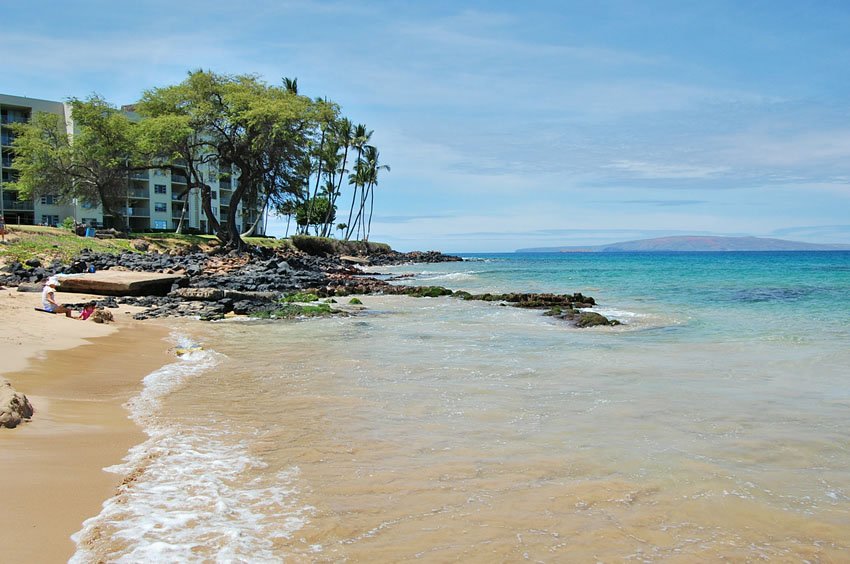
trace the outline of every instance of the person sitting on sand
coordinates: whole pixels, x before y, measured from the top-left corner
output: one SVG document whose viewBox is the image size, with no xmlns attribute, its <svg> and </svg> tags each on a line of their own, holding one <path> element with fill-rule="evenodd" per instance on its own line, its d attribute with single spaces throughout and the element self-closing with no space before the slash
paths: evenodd
<svg viewBox="0 0 850 564">
<path fill-rule="evenodd" d="M 54 276 L 51 276 L 47 281 L 42 291 L 42 301 L 44 310 L 51 313 L 64 313 L 69 319 L 72 315 L 72 310 L 57 302 L 55 296 L 55 290 L 59 283 L 58 279 Z"/>
<path fill-rule="evenodd" d="M 82 320 L 86 320 L 95 312 L 96 303 L 92 301 L 85 304 L 84 308 L 80 312 L 78 319 Z"/>
</svg>

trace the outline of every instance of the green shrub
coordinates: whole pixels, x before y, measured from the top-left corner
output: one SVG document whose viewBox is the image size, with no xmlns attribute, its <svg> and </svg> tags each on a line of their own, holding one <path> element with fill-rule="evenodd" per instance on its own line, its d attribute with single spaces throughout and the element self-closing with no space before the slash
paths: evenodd
<svg viewBox="0 0 850 564">
<path fill-rule="evenodd" d="M 335 241 L 329 238 L 300 235 L 292 235 L 291 240 L 292 244 L 299 250 L 308 254 L 315 256 L 326 256 L 336 254 Z"/>
<path fill-rule="evenodd" d="M 64 219 L 62 223 L 62 227 L 67 230 L 72 231 L 74 230 L 76 223 L 75 219 L 74 218 L 69 216 Z"/>
<path fill-rule="evenodd" d="M 344 255 L 378 255 L 391 253 L 392 249 L 388 244 L 375 242 L 353 241 L 346 241 L 314 236 L 300 235 L 293 235 L 290 239 L 293 246 L 297 249 L 308 254 L 315 256 Z"/>
<path fill-rule="evenodd" d="M 362 301 L 359 299 L 355 297 L 353 298 L 351 298 L 348 303 L 352 305 L 362 305 Z"/>
</svg>

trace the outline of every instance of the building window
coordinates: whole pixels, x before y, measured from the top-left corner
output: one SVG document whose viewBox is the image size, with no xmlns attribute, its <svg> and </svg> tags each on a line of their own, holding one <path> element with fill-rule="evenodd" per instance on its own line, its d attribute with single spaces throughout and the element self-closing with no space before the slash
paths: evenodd
<svg viewBox="0 0 850 564">
<path fill-rule="evenodd" d="M 167 190 L 167 189 L 166 185 L 159 184 L 155 184 L 154 186 L 154 190 L 156 194 L 166 194 Z"/>
<path fill-rule="evenodd" d="M 82 218 L 81 219 L 81 223 L 88 226 L 95 227 L 96 227 L 98 222 L 96 218 L 88 218 L 84 217 Z"/>
<path fill-rule="evenodd" d="M 41 204 L 44 205 L 54 205 L 56 204 L 58 199 L 56 195 L 45 195 L 41 196 Z"/>
<path fill-rule="evenodd" d="M 153 225 L 154 229 L 160 229 L 164 230 L 167 229 L 167 221 L 165 220 L 154 220 Z"/>
<path fill-rule="evenodd" d="M 212 211 L 213 215 L 218 215 L 218 208 L 216 206 L 212 206 Z"/>
<path fill-rule="evenodd" d="M 218 195 L 217 191 L 211 191 L 211 200 L 216 200 Z"/>
<path fill-rule="evenodd" d="M 155 212 L 167 212 L 167 204 L 165 203 L 156 203 L 155 202 L 154 207 Z"/>
<path fill-rule="evenodd" d="M 59 219 L 58 215 L 42 215 L 42 224 L 44 225 L 56 227 L 59 223 Z"/>
</svg>

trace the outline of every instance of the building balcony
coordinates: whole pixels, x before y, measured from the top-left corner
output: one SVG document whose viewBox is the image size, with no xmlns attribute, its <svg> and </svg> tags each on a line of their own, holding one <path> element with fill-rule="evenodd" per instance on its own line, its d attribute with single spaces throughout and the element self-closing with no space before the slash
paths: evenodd
<svg viewBox="0 0 850 564">
<path fill-rule="evenodd" d="M 129 191 L 128 196 L 135 199 L 149 199 L 150 195 L 149 191 L 146 189 L 133 189 Z"/>
<path fill-rule="evenodd" d="M 3 158 L 2 161 L 2 167 L 9 168 L 13 167 L 12 166 L 13 159 L 9 158 Z"/>
<path fill-rule="evenodd" d="M 186 184 L 187 182 L 187 177 L 183 175 L 177 174 L 172 174 L 172 183 Z"/>
<path fill-rule="evenodd" d="M 0 143 L 4 146 L 11 146 L 15 138 L 15 136 L 11 134 L 8 134 L 4 132 L 0 137 Z"/>
<path fill-rule="evenodd" d="M 30 120 L 26 116 L 18 115 L 0 115 L 0 123 L 4 125 L 9 124 L 22 123 L 26 123 Z"/>
<path fill-rule="evenodd" d="M 130 180 L 148 180 L 149 176 L 148 171 L 132 171 L 129 175 Z"/>
<path fill-rule="evenodd" d="M 232 184 L 230 179 L 219 179 L 219 188 L 222 190 L 232 190 Z"/>
<path fill-rule="evenodd" d="M 34 201 L 12 201 L 4 200 L 2 206 L 3 210 L 30 211 L 34 210 Z"/>
<path fill-rule="evenodd" d="M 126 209 L 126 215 L 129 217 L 150 217 L 150 208 L 131 207 Z"/>
</svg>

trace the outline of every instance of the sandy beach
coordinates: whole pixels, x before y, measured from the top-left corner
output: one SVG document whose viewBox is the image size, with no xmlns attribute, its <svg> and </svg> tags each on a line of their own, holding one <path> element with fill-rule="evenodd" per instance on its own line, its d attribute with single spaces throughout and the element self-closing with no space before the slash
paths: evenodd
<svg viewBox="0 0 850 564">
<path fill-rule="evenodd" d="M 143 441 L 145 435 L 129 418 L 123 404 L 140 388 L 142 377 L 173 359 L 168 352 L 168 329 L 161 324 L 133 321 L 128 314 L 133 308 L 112 309 L 116 322 L 106 325 L 37 312 L 32 308 L 40 304 L 40 294 L 23 293 L 3 288 L 0 292 L 0 315 L 3 319 L 0 340 L 1 375 L 11 382 L 16 390 L 27 395 L 35 410 L 32 420 L 14 429 L 0 429 L 0 448 L 3 454 L 3 504 L 7 519 L 0 532 L 4 561 L 66 562 L 75 549 L 70 536 L 80 529 L 84 520 L 97 514 L 102 503 L 114 493 L 121 476 L 105 472 L 103 468 L 119 463 L 130 447 Z M 75 303 L 88 300 L 86 295 L 58 293 L 59 301 Z"/>
</svg>

